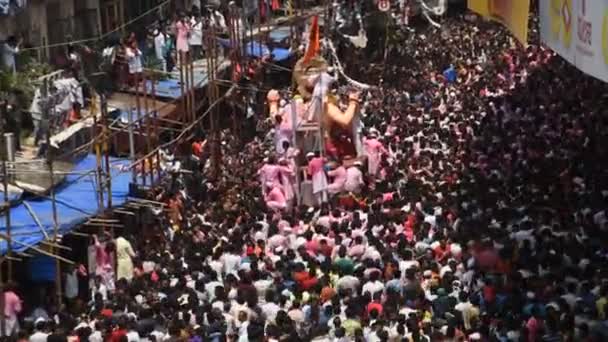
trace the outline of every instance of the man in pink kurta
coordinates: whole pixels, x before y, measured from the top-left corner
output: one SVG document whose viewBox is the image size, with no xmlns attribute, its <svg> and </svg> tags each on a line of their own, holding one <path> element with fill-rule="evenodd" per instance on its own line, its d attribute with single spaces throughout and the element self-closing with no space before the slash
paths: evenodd
<svg viewBox="0 0 608 342">
<path fill-rule="evenodd" d="M 281 167 L 276 164 L 275 158 L 271 156 L 267 161 L 258 171 L 258 175 L 263 186 L 263 192 L 265 193 L 270 191 L 272 186 L 281 186 L 281 182 L 280 175 Z M 266 186 L 267 184 L 271 184 L 271 186 Z"/>
<path fill-rule="evenodd" d="M 321 157 L 319 153 L 315 154 L 307 154 L 308 161 L 308 165 L 307 170 L 312 179 L 313 197 L 314 195 L 316 204 L 320 204 L 327 201 L 327 195 L 326 191 L 327 187 L 327 180 L 326 175 L 324 169 L 324 158 Z"/>
<path fill-rule="evenodd" d="M 382 155 L 387 154 L 388 152 L 380 141 L 376 137 L 376 133 L 370 133 L 370 138 L 364 138 L 363 142 L 368 159 L 368 169 L 369 175 L 373 177 L 377 175 L 378 169 L 381 159 Z"/>
<path fill-rule="evenodd" d="M 19 331 L 19 327 L 18 319 L 18 315 L 22 310 L 22 301 L 15 292 L 11 289 L 7 289 L 4 293 L 4 303 L 5 325 L 5 329 L 0 336 L 11 336 Z"/>
<path fill-rule="evenodd" d="M 285 196 L 288 203 L 288 207 L 291 207 L 293 199 L 295 198 L 295 191 L 293 179 L 295 175 L 295 169 L 291 167 L 287 160 L 283 158 L 279 160 L 281 183 L 283 191 Z"/>
</svg>

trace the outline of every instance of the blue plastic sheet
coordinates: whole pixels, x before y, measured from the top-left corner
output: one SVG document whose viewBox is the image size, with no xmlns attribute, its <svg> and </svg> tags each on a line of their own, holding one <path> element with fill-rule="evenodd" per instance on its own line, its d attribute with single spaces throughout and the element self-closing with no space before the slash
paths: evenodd
<svg viewBox="0 0 608 342">
<path fill-rule="evenodd" d="M 29 259 L 28 265 L 30 280 L 34 282 L 55 282 L 55 276 L 56 264 L 55 259 L 45 255 L 36 255 Z"/>
<path fill-rule="evenodd" d="M 288 27 L 279 27 L 269 33 L 269 37 L 272 41 L 276 42 L 280 42 L 287 38 L 291 35 L 291 29 Z"/>
<path fill-rule="evenodd" d="M 271 51 L 269 49 L 266 45 L 255 42 L 248 42 L 245 47 L 245 51 L 248 56 L 259 58 L 272 54 L 273 60 L 278 62 L 286 60 L 291 56 L 291 52 L 289 49 L 281 48 L 276 48 Z M 226 39 L 218 39 L 221 44 L 226 47 L 230 47 L 231 45 L 230 41 Z"/>
<path fill-rule="evenodd" d="M 98 213 L 98 198 L 95 190 L 94 173 L 90 173 L 84 176 L 80 174 L 71 174 L 67 176 L 64 182 L 56 188 L 56 198 L 59 233 L 65 234 L 76 228 L 80 224 L 84 222 L 90 217 Z M 11 233 L 13 240 L 11 244 L 13 251 L 24 251 L 46 239 L 43 232 L 24 204 L 20 204 L 10 209 L 11 221 Z M 112 182 L 112 202 L 114 206 L 119 206 L 125 203 L 127 199 L 131 177 L 130 172 L 122 172 L 115 166 L 128 165 L 128 161 L 110 157 Z M 51 199 L 40 198 L 33 200 L 26 200 L 42 226 L 49 236 L 53 236 L 54 228 Z M 82 173 L 96 168 L 96 157 L 91 154 L 75 164 L 73 171 Z M 0 242 L 0 254 L 4 255 L 7 250 L 7 243 L 3 238 Z M 5 221 L 2 217 L 0 221 L 0 232 L 6 235 L 7 229 Z M 108 196 L 107 191 L 104 195 L 105 200 Z"/>
</svg>

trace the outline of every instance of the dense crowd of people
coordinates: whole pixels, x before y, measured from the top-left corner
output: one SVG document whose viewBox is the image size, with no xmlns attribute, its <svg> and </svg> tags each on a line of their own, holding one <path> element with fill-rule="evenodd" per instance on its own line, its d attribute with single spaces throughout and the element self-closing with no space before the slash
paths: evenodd
<svg viewBox="0 0 608 342">
<path fill-rule="evenodd" d="M 149 199 L 167 204 L 168 210 L 155 212 L 155 223 L 114 240 L 107 236 L 97 238 L 95 278 L 90 304 L 73 314 L 59 310 L 31 315 L 32 326 L 14 330 L 22 341 L 50 341 L 206 341 L 608 341 L 608 286 L 606 238 L 608 182 L 603 147 L 608 130 L 602 82 L 585 76 L 549 50 L 534 44 L 523 49 L 499 25 L 457 17 L 444 19 L 443 28 L 419 27 L 390 48 L 380 87 L 363 95 L 360 113 L 368 165 L 357 162 L 342 167 L 342 160 L 327 160 L 315 154 L 309 156 L 309 174 L 321 172 L 328 178 L 327 201 L 315 207 L 292 205 L 271 206 L 268 188 L 281 190 L 277 198 L 287 200 L 282 176 L 293 177 L 289 143 L 278 146 L 272 135 L 261 135 L 245 145 L 229 132 L 222 133 L 223 166 L 219 178 L 205 177 L 210 162 L 203 151 L 179 163 L 193 173 L 174 173 Z M 5 314 L 11 323 L 18 318 L 19 308 L 14 291 L 6 291 Z M 261 165 L 273 165 L 273 179 L 259 178 Z M 362 67 L 354 77 L 363 82 L 376 76 Z"/>
</svg>

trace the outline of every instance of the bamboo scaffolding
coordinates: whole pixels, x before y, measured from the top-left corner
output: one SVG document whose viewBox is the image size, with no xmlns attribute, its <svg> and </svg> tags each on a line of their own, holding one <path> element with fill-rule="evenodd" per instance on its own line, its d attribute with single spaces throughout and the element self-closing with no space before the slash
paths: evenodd
<svg viewBox="0 0 608 342">
<path fill-rule="evenodd" d="M 151 107 L 155 107 L 156 101 L 152 94 L 148 92 L 147 86 L 145 91 L 147 98 L 151 98 L 152 104 L 149 104 L 147 100 L 145 104 L 146 118 L 145 122 L 146 128 L 146 155 L 152 150 L 152 144 L 154 143 L 152 133 L 152 118 Z M 144 161 L 143 175 L 145 183 L 146 172 L 150 177 L 150 186 L 154 185 L 154 178 L 153 171 L 150 167 L 149 171 Z M 153 161 L 153 157 L 152 156 L 148 158 L 148 165 L 152 165 Z M 155 80 L 151 77 L 150 83 L 154 84 Z"/>
<path fill-rule="evenodd" d="M 104 203 L 104 198 L 102 184 L 102 174 L 101 147 L 99 141 L 101 137 L 94 134 L 95 138 L 94 139 L 94 146 L 96 158 L 96 179 L 98 195 L 98 210 L 103 211 L 105 206 Z M 98 124 L 97 119 L 98 118 L 94 117 L 94 131 L 98 131 Z"/>
<path fill-rule="evenodd" d="M 18 244 L 27 249 L 30 249 L 39 253 L 53 258 L 58 262 L 62 262 L 73 265 L 75 263 L 74 262 L 66 258 L 60 256 L 51 252 L 48 252 L 42 249 L 37 247 L 33 244 L 29 244 L 21 242 L 17 240 L 16 240 L 12 243 Z M 0 238 L 7 239 L 7 238 L 6 234 L 0 232 Z M 60 274 L 59 270 L 57 270 L 56 274 Z M 61 289 L 58 290 L 61 291 Z M 2 297 L 1 295 L 0 298 Z"/>
<path fill-rule="evenodd" d="M 8 191 L 8 173 L 7 166 L 6 157 L 3 157 L 2 160 L 3 183 L 4 191 L 3 207 L 5 210 L 5 220 L 7 235 L 7 251 L 6 256 L 10 258 L 12 254 L 11 218 L 9 198 Z M 11 259 L 8 259 L 7 267 L 8 269 L 8 276 L 9 282 L 12 278 L 12 263 Z M 4 121 L 3 120 L 4 115 L 6 115 L 6 102 L 1 105 L 0 111 L 2 111 L 0 116 L 0 120 Z M 0 138 L 4 139 L 4 126 L 2 122 L 0 122 Z M 7 156 L 8 155 L 8 151 L 5 151 L 4 155 Z M 8 146 L 5 143 L 4 146 Z M 0 267 L 2 267 L 1 263 Z M 1 284 L 1 278 L 0 281 Z"/>
<path fill-rule="evenodd" d="M 104 135 L 103 136 L 103 148 L 105 163 L 105 178 L 104 183 L 107 190 L 107 208 L 110 209 L 112 208 L 112 183 L 111 176 L 110 153 L 109 142 L 110 138 L 109 133 L 109 125 L 108 118 L 107 101 L 106 96 L 102 94 L 100 97 L 101 101 L 101 106 L 102 120 L 104 125 L 103 128 Z"/>
<path fill-rule="evenodd" d="M 68 251 L 72 251 L 72 248 L 59 244 L 48 241 L 43 240 L 41 243 L 50 246 L 55 247 L 55 248 L 64 250 Z"/>
<path fill-rule="evenodd" d="M 33 210 L 30 205 L 27 201 L 23 201 L 23 203 L 27 210 L 34 220 L 35 222 L 38 226 L 43 234 L 45 238 L 45 239 L 49 240 L 50 238 L 46 230 Z"/>
<path fill-rule="evenodd" d="M 160 141 L 159 128 L 159 120 L 162 120 L 158 112 L 157 106 L 157 102 L 155 101 L 153 102 L 154 124 L 154 142 L 155 146 L 159 146 Z M 157 148 L 155 153 L 157 162 L 157 172 L 158 180 L 160 180 L 162 171 L 161 166 L 160 152 Z M 152 82 L 152 88 L 151 86 L 152 94 L 153 98 L 156 98 L 156 91 L 155 82 Z M 181 125 L 183 125 L 182 122 L 165 119 L 166 122 L 170 122 L 172 121 Z"/>
<path fill-rule="evenodd" d="M 178 64 L 180 79 L 180 84 L 181 106 L 181 117 L 184 123 L 184 124 L 188 123 L 188 120 L 186 112 L 186 107 L 187 107 L 186 103 L 184 87 L 184 81 L 183 58 L 183 53 L 182 51 L 178 51 Z"/>
</svg>

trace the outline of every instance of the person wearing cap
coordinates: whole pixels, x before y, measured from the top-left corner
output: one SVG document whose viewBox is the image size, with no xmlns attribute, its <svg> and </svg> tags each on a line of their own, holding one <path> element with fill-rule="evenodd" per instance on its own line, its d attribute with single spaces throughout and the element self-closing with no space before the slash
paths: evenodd
<svg viewBox="0 0 608 342">
<path fill-rule="evenodd" d="M 351 166 L 346 169 L 346 179 L 344 185 L 345 191 L 350 192 L 355 194 L 359 194 L 361 192 L 364 185 L 364 181 L 363 174 L 361 170 L 362 166 L 363 165 L 361 161 L 357 160 Z"/>
<path fill-rule="evenodd" d="M 257 173 L 260 178 L 260 181 L 262 185 L 262 193 L 266 194 L 276 187 L 279 188 L 281 187 L 281 167 L 276 163 L 276 159 L 273 155 L 269 155 L 262 166 Z"/>
<path fill-rule="evenodd" d="M 327 201 L 327 177 L 324 169 L 325 159 L 321 155 L 319 151 L 313 153 L 309 152 L 306 156 L 308 161 L 307 172 L 309 177 L 310 176 L 312 180 L 312 190 L 316 205 L 320 205 Z"/>
<path fill-rule="evenodd" d="M 47 342 L 47 337 L 48 339 L 49 334 L 46 329 L 47 327 L 46 321 L 45 319 L 40 317 L 35 320 L 34 323 L 35 332 L 31 335 L 29 337 L 29 341 L 32 342 Z"/>
</svg>

